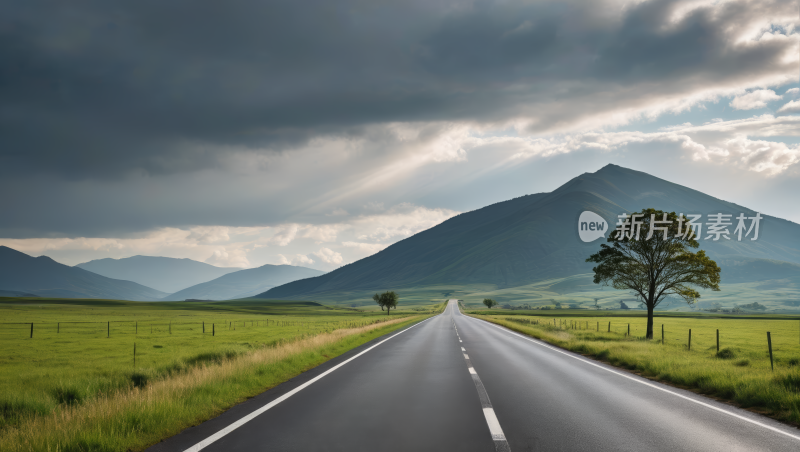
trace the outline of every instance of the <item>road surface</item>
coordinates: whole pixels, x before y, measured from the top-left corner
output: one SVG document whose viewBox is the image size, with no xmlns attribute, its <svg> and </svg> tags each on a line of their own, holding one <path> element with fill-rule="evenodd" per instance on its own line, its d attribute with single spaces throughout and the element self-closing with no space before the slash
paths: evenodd
<svg viewBox="0 0 800 452">
<path fill-rule="evenodd" d="M 462 314 L 452 299 L 444 313 L 409 328 L 372 341 L 239 405 L 216 418 L 185 431 L 150 448 L 151 452 L 172 451 L 434 451 L 603 451 L 800 451 L 800 431 L 767 418 L 642 378 Z"/>
</svg>

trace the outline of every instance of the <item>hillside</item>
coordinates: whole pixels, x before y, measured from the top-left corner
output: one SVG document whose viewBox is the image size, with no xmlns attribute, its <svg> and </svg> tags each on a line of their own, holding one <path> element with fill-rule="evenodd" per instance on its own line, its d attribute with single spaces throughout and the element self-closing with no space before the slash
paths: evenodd
<svg viewBox="0 0 800 452">
<path fill-rule="evenodd" d="M 552 192 L 524 196 L 456 216 L 434 227 L 394 244 L 382 251 L 319 277 L 298 281 L 274 288 L 258 296 L 268 298 L 322 299 L 337 298 L 346 293 L 348 297 L 364 297 L 377 290 L 430 286 L 479 284 L 501 289 L 520 286 L 544 280 L 592 272 L 591 265 L 584 262 L 587 256 L 599 249 L 600 240 L 586 244 L 578 238 L 578 218 L 582 211 L 590 210 L 602 216 L 613 230 L 618 215 L 648 207 L 688 214 L 702 214 L 705 223 L 708 214 L 715 213 L 755 215 L 754 211 L 644 173 L 608 164 L 599 171 L 578 176 Z M 702 239 L 701 246 L 714 258 L 752 258 L 800 264 L 800 225 L 762 214 L 759 240 L 722 240 L 718 242 Z M 723 265 L 723 283 L 727 282 L 725 269 Z"/>
<path fill-rule="evenodd" d="M 129 281 L 108 278 L 83 269 L 61 264 L 46 256 L 34 257 L 4 246 L 0 246 L 0 290 L 7 292 L 21 292 L 43 297 L 84 298 L 98 298 L 143 301 L 155 301 L 167 295 L 160 291 Z"/>
<path fill-rule="evenodd" d="M 109 258 L 99 259 L 76 265 L 78 267 L 109 278 L 132 281 L 158 290 L 167 293 L 172 293 L 205 282 L 215 279 L 223 275 L 241 270 L 240 268 L 222 268 L 189 259 L 181 259 L 153 256 L 142 256 L 138 255 L 129 258 L 115 259 Z"/>
<path fill-rule="evenodd" d="M 323 272 L 309 268 L 287 265 L 272 265 L 268 264 L 257 268 L 241 270 L 221 276 L 213 280 L 196 285 L 166 296 L 163 300 L 178 301 L 189 299 L 216 300 L 224 300 L 251 297 L 273 287 L 297 280 L 322 275 Z"/>
</svg>

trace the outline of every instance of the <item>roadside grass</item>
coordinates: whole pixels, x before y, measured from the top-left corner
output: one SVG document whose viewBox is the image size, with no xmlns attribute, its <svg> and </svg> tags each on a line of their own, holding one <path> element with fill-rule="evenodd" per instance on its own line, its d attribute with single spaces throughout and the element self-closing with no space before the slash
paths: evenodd
<svg viewBox="0 0 800 452">
<path fill-rule="evenodd" d="M 363 343 L 441 311 L 443 304 L 423 313 L 387 316 L 379 314 L 334 310 L 317 305 L 272 315 L 255 305 L 257 313 L 211 309 L 167 309 L 147 303 L 102 306 L 67 303 L 39 304 L 0 303 L 4 325 L 0 325 L 0 432 L 0 450 L 138 450 L 211 417 L 240 402 Z M 107 337 L 108 324 L 68 324 L 64 322 L 95 318 L 112 319 L 111 337 Z M 8 323 L 34 320 L 34 339 L 29 339 L 29 324 L 24 331 Z M 215 335 L 202 332 L 202 321 L 216 324 Z M 130 324 L 135 317 L 139 322 L 139 335 Z M 133 364 L 133 342 L 137 347 L 136 368 Z"/>
<path fill-rule="evenodd" d="M 645 340 L 646 318 L 577 317 L 472 315 L 569 350 L 598 359 L 658 381 L 666 382 L 704 394 L 732 402 L 736 405 L 762 413 L 784 422 L 800 426 L 800 321 L 791 320 L 662 318 L 656 317 L 654 321 L 654 340 Z M 775 370 L 771 370 L 766 331 L 771 331 Z M 720 352 L 716 346 L 716 329 L 720 330 Z M 665 344 L 661 344 L 661 324 L 665 329 Z M 688 331 L 692 328 L 691 350 L 688 349 Z M 628 322 L 631 327 L 631 336 L 627 335 Z M 611 321 L 611 333 L 607 331 Z"/>
</svg>

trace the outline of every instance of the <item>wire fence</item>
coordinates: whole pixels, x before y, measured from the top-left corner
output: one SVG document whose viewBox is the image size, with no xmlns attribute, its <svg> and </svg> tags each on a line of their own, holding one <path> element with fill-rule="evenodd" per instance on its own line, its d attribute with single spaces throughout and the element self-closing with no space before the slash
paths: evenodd
<svg viewBox="0 0 800 452">
<path fill-rule="evenodd" d="M 215 335 L 225 331 L 235 331 L 252 328 L 295 328 L 299 331 L 318 332 L 346 328 L 354 328 L 387 321 L 393 319 L 369 319 L 330 321 L 307 321 L 279 320 L 266 318 L 261 320 L 247 319 L 200 321 L 183 322 L 177 321 L 81 321 L 46 322 L 0 322 L 0 340 L 11 338 L 31 338 L 58 335 L 102 337 L 131 336 L 146 334 L 204 334 Z"/>
</svg>

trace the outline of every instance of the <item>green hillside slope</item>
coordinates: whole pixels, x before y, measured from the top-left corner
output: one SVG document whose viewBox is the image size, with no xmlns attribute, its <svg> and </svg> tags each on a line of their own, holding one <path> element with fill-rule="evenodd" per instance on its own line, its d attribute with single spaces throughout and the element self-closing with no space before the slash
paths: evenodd
<svg viewBox="0 0 800 452">
<path fill-rule="evenodd" d="M 710 213 L 755 215 L 754 211 L 643 173 L 609 164 L 597 172 L 578 176 L 551 193 L 528 195 L 462 214 L 395 244 L 376 254 L 340 268 L 323 276 L 297 281 L 271 289 L 260 296 L 266 298 L 337 299 L 342 294 L 361 297 L 378 290 L 440 285 L 486 284 L 499 289 L 525 285 L 539 281 L 591 272 L 591 265 L 585 263 L 586 257 L 599 248 L 600 240 L 585 244 L 578 237 L 578 218 L 583 211 L 590 210 L 602 216 L 613 230 L 618 215 L 648 207 L 688 214 L 702 214 L 704 223 Z M 758 240 L 701 240 L 701 246 L 714 258 L 751 258 L 800 263 L 800 225 L 764 215 Z M 723 283 L 727 275 L 723 265 Z"/>
</svg>

